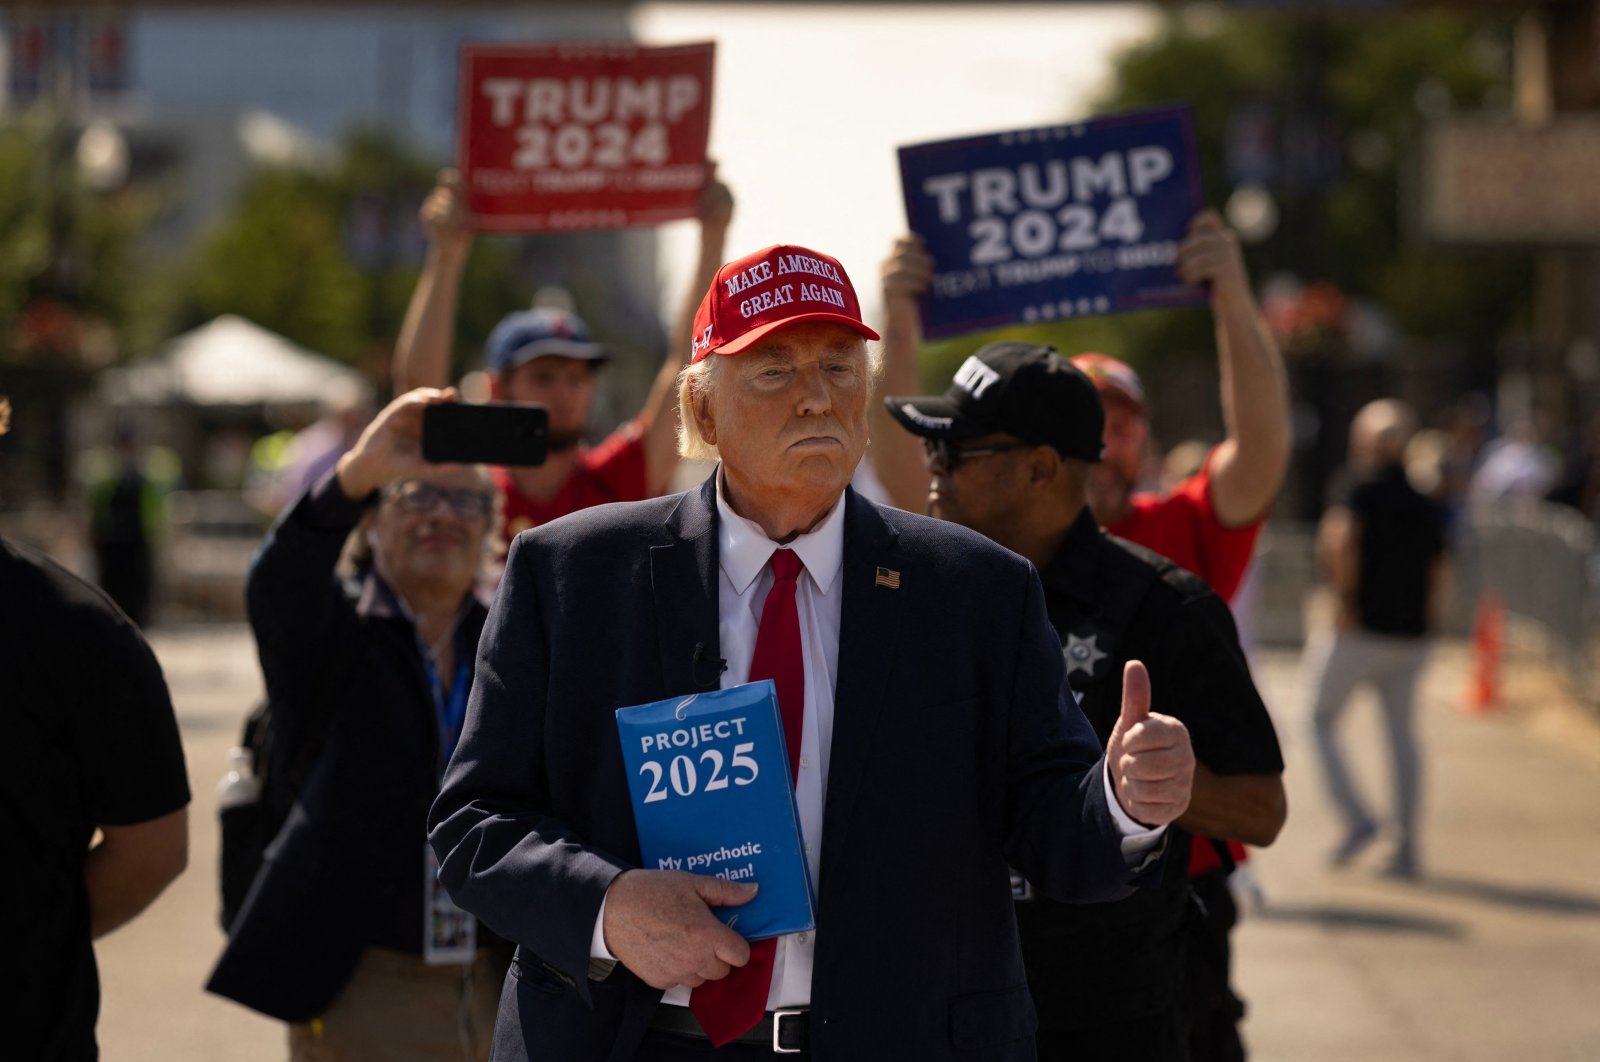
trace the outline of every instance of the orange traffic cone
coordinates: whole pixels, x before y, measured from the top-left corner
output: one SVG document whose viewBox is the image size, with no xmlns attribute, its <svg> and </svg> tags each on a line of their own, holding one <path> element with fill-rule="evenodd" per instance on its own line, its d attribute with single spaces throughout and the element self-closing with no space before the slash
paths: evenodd
<svg viewBox="0 0 1600 1062">
<path fill-rule="evenodd" d="M 1483 714 L 1495 710 L 1498 706 L 1499 669 L 1503 647 L 1505 616 L 1505 608 L 1502 596 L 1497 591 L 1488 591 L 1481 596 L 1476 607 L 1472 635 L 1472 656 L 1473 674 L 1467 690 L 1465 709 L 1469 714 Z"/>
</svg>

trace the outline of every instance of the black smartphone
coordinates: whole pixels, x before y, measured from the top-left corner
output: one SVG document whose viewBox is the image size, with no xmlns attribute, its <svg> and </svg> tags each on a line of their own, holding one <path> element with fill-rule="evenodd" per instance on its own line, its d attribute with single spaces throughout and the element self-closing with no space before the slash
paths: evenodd
<svg viewBox="0 0 1600 1062">
<path fill-rule="evenodd" d="M 486 404 L 442 403 L 426 407 L 423 413 L 422 456 L 428 462 L 530 466 L 540 465 L 546 460 L 548 447 L 548 409 L 542 405 L 527 403 L 490 403 Z"/>
</svg>

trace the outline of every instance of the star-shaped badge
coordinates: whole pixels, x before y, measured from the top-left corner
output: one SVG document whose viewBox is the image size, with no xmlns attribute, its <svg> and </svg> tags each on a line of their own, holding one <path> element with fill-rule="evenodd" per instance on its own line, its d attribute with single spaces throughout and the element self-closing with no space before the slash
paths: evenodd
<svg viewBox="0 0 1600 1062">
<path fill-rule="evenodd" d="M 1069 633 L 1067 637 L 1067 643 L 1063 650 L 1069 677 L 1073 672 L 1081 670 L 1091 679 L 1099 662 L 1109 655 L 1098 648 L 1098 634 L 1082 637 Z"/>
</svg>

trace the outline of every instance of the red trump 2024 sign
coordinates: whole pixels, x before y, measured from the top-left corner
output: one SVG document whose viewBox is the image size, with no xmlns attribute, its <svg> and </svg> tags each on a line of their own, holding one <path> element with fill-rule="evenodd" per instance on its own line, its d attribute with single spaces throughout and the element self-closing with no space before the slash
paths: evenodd
<svg viewBox="0 0 1600 1062">
<path fill-rule="evenodd" d="M 475 228 L 498 232 L 605 229 L 650 225 L 693 216 L 706 176 L 714 43 L 649 48 L 623 42 L 519 45 L 465 44 L 461 50 L 458 114 L 458 159 Z"/>
</svg>

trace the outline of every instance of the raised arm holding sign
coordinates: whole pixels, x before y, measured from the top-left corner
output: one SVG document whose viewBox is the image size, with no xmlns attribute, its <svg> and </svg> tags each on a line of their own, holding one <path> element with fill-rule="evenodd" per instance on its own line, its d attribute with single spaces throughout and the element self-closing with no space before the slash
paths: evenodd
<svg viewBox="0 0 1600 1062">
<path fill-rule="evenodd" d="M 1227 436 L 1211 461 L 1211 501 L 1219 520 L 1227 527 L 1240 527 L 1261 520 L 1276 497 L 1286 471 L 1291 449 L 1286 368 L 1254 296 L 1237 237 L 1214 211 L 1206 211 L 1194 220 L 1178 258 L 1179 275 L 1187 282 L 1206 286 L 1214 319 L 1219 356 L 1220 400 Z"/>
<path fill-rule="evenodd" d="M 579 319 L 552 310 L 508 315 L 491 338 L 489 371 L 495 398 L 538 402 L 551 408 L 552 453 L 545 465 L 509 471 L 502 480 L 508 496 L 506 532 L 513 533 L 597 501 L 636 500 L 664 490 L 677 464 L 675 427 L 676 375 L 690 355 L 688 337 L 697 301 L 720 262 L 735 203 L 728 187 L 716 179 L 713 165 L 695 203 L 701 242 L 687 301 L 671 334 L 674 345 L 657 374 L 640 414 L 593 452 L 575 446 L 587 424 L 595 388 L 592 370 L 602 356 Z M 460 174 L 445 169 L 419 212 L 429 248 L 396 348 L 393 371 L 396 390 L 446 386 L 461 279 L 472 244 L 473 215 L 466 209 Z M 589 454 L 615 455 L 610 464 L 619 474 L 584 466 Z M 593 491 L 580 491 L 573 478 L 594 472 L 600 481 Z M 516 504 L 518 494 L 530 504 Z"/>
<path fill-rule="evenodd" d="M 921 390 L 919 359 L 922 341 L 921 304 L 935 266 L 921 238 L 908 233 L 898 238 L 881 268 L 883 311 L 880 392 L 887 395 L 914 394 Z M 872 403 L 870 458 L 873 468 L 894 506 L 913 512 L 924 512 L 929 477 L 921 442 L 898 427 L 881 401 Z"/>
<path fill-rule="evenodd" d="M 549 457 L 543 465 L 495 471 L 505 502 L 503 531 L 508 536 L 594 504 L 647 498 L 665 490 L 677 465 L 674 413 L 676 375 L 690 354 L 687 339 L 697 294 L 707 286 L 721 259 L 734 201 L 707 158 L 713 44 L 646 49 L 625 43 L 465 46 L 461 54 L 458 169 L 444 170 L 420 212 L 429 250 L 396 347 L 393 369 L 396 390 L 446 386 L 460 285 L 474 231 L 526 232 L 623 227 L 691 217 L 700 220 L 701 254 L 689 285 L 690 302 L 671 334 L 680 345 L 665 358 L 642 410 L 595 448 L 581 446 L 596 391 L 595 369 L 607 359 L 585 322 L 563 309 L 543 308 L 507 314 L 488 339 L 488 370 L 494 399 L 544 404 L 549 412 Z"/>
<path fill-rule="evenodd" d="M 1175 268 L 1180 281 L 1205 292 L 1213 314 L 1219 358 L 1220 398 L 1226 436 L 1210 461 L 1208 497 L 1217 519 L 1228 529 L 1254 525 L 1263 517 L 1281 485 L 1290 452 L 1286 373 L 1282 358 L 1256 302 L 1237 239 L 1214 211 L 1204 210 L 1193 218 L 1177 251 Z M 922 308 L 935 267 L 920 236 L 900 237 L 883 265 L 884 302 L 883 353 L 885 393 L 910 393 L 918 388 L 917 360 L 923 340 Z M 1098 518 L 1120 534 L 1132 511 L 1132 494 L 1149 434 L 1141 390 L 1136 403 L 1096 372 L 1092 360 L 1086 367 L 1108 399 L 1107 457 L 1096 469 L 1090 497 Z M 874 468 L 896 506 L 920 512 L 927 496 L 928 475 L 919 441 L 886 421 L 875 420 L 872 447 Z M 1196 567 L 1226 598 L 1232 595 L 1241 572 L 1225 575 Z M 1192 568 L 1196 562 L 1187 554 L 1174 558 Z"/>
</svg>

